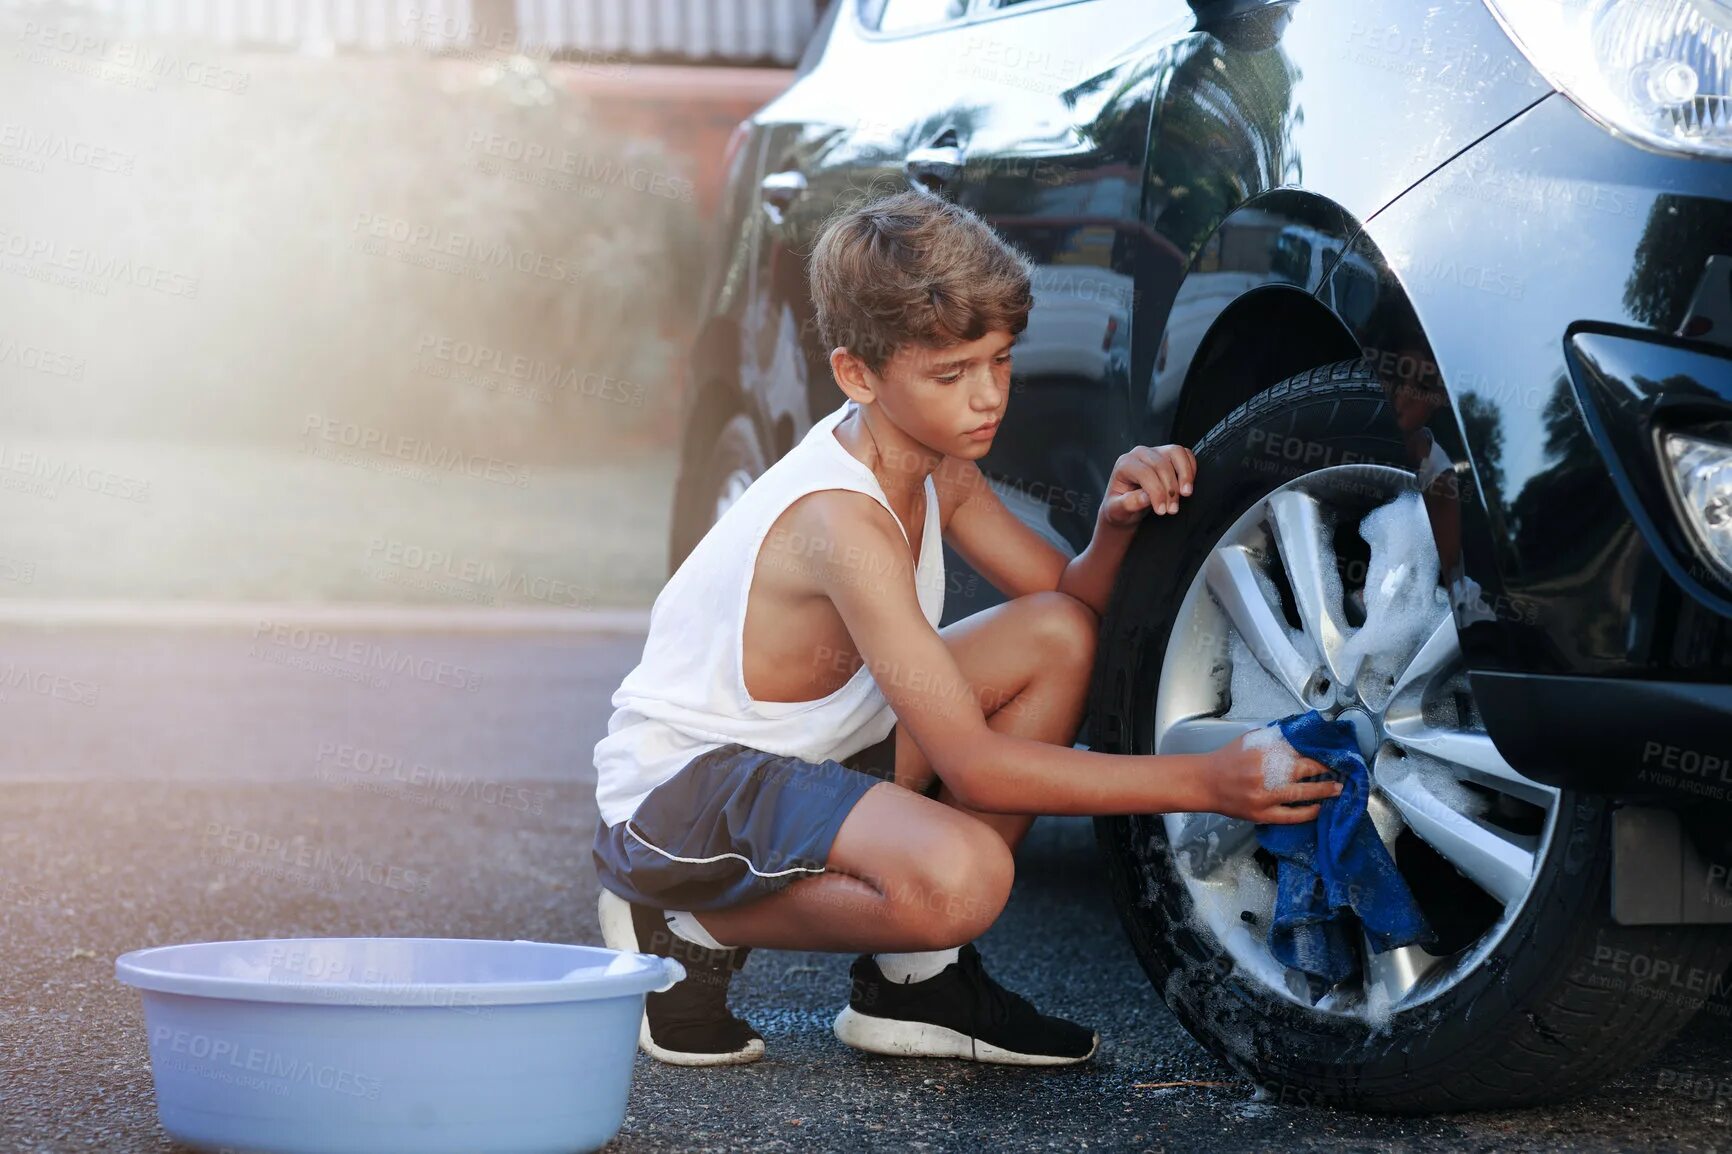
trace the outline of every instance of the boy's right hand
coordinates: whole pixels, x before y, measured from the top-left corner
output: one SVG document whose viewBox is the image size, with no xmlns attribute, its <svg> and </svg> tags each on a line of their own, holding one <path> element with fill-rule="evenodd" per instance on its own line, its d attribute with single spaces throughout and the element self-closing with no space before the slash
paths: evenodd
<svg viewBox="0 0 1732 1154">
<path fill-rule="evenodd" d="M 1278 733 L 1272 742 L 1255 730 L 1204 756 L 1202 788 L 1207 811 L 1266 824 L 1296 824 L 1314 819 L 1320 811 L 1319 801 L 1339 795 L 1343 783 L 1333 780 L 1304 780 L 1331 773 L 1326 765 L 1301 755 Z M 1307 805 L 1289 806 L 1290 802 L 1311 802 Z"/>
</svg>

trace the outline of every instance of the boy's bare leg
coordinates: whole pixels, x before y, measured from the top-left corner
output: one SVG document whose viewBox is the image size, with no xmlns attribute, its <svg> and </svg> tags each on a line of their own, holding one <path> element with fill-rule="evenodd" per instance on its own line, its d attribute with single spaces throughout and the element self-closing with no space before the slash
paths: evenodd
<svg viewBox="0 0 1732 1154">
<path fill-rule="evenodd" d="M 1010 854 L 1033 822 L 1034 816 L 980 813 L 961 806 L 945 786 L 935 803 L 919 792 L 931 781 L 932 769 L 906 729 L 897 728 L 895 782 L 902 789 L 875 786 L 864 795 L 839 830 L 824 875 L 802 879 L 776 894 L 741 906 L 700 912 L 697 920 L 722 944 L 874 953 L 946 949 L 974 939 L 993 923 L 1007 899 L 1014 870 Z M 1021 596 L 953 623 L 940 631 L 993 728 L 1035 740 L 1070 743 L 1081 723 L 1094 656 L 1097 620 L 1092 610 L 1067 595 L 1051 591 Z"/>
<path fill-rule="evenodd" d="M 993 829 L 970 816 L 887 781 L 869 788 L 848 815 L 833 842 L 824 874 L 800 879 L 779 892 L 745 904 L 698 914 L 700 924 L 723 945 L 813 950 L 879 952 L 945 949 L 972 940 L 993 924 L 1008 898 L 1014 871 L 1010 850 Z"/>
<path fill-rule="evenodd" d="M 952 623 L 940 632 L 965 678 L 969 681 L 991 728 L 1008 734 L 1053 744 L 1072 745 L 1083 718 L 1096 649 L 1099 620 L 1090 608 L 1067 594 L 1050 591 L 1015 598 Z M 933 769 L 905 727 L 897 727 L 895 759 L 896 782 L 919 792 L 932 779 Z M 1035 815 L 983 813 L 966 808 L 945 785 L 937 800 L 993 827 L 1013 850 L 1032 825 Z"/>
</svg>

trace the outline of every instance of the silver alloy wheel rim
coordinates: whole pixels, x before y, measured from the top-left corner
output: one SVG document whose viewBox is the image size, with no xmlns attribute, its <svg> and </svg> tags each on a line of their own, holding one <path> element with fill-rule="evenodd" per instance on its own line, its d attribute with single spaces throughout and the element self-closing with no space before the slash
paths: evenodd
<svg viewBox="0 0 1732 1154">
<path fill-rule="evenodd" d="M 1522 908 L 1559 821 L 1559 791 L 1522 776 L 1501 758 L 1482 728 L 1461 728 L 1427 691 L 1450 687 L 1465 692 L 1454 612 L 1441 585 L 1435 590 L 1436 615 L 1404 650 L 1368 657 L 1349 686 L 1336 675 L 1350 671 L 1344 648 L 1357 631 L 1346 619 L 1339 597 L 1355 583 L 1330 581 L 1342 569 L 1325 526 L 1354 509 L 1359 517 L 1416 489 L 1413 473 L 1382 465 L 1343 465 L 1320 470 L 1284 484 L 1242 514 L 1213 547 L 1182 601 L 1162 667 L 1153 725 L 1156 753 L 1206 752 L 1278 717 L 1315 707 L 1326 716 L 1347 716 L 1374 750 L 1366 759 L 1373 780 L 1367 810 L 1387 847 L 1405 826 L 1503 907 L 1501 916 L 1470 945 L 1442 958 L 1413 945 L 1375 955 L 1361 937 L 1362 981 L 1344 983 L 1311 1004 L 1302 976 L 1274 961 L 1259 930 L 1240 916 L 1249 909 L 1259 928 L 1270 925 L 1275 887 L 1252 857 L 1256 844 L 1253 824 L 1215 814 L 1166 814 L 1163 818 L 1175 869 L 1189 890 L 1195 912 L 1242 973 L 1296 1004 L 1386 1027 L 1389 1016 L 1437 997 L 1481 964 Z M 1486 797 L 1452 782 L 1466 782 L 1500 796 L 1544 811 L 1536 834 L 1520 834 L 1485 821 L 1472 810 Z M 1283 566 L 1302 627 L 1293 630 L 1266 575 Z M 1262 693 L 1244 709 L 1230 698 L 1237 652 L 1241 678 L 1263 679 Z"/>
<path fill-rule="evenodd" d="M 733 470 L 724 477 L 717 491 L 715 501 L 714 521 L 718 521 L 728 508 L 742 496 L 753 481 L 752 475 L 742 467 Z"/>
</svg>

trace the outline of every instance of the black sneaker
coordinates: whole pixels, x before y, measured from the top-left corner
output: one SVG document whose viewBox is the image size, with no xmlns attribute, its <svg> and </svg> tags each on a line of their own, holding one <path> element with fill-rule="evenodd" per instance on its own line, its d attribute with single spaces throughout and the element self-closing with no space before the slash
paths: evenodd
<svg viewBox="0 0 1732 1154">
<path fill-rule="evenodd" d="M 639 1035 L 640 1047 L 654 1058 L 670 1064 L 693 1066 L 743 1064 L 759 1060 L 765 1051 L 761 1035 L 727 1009 L 726 994 L 733 972 L 742 967 L 751 948 L 737 946 L 716 951 L 678 937 L 668 928 L 662 911 L 629 902 L 603 887 L 597 905 L 604 942 L 611 949 L 653 954 L 676 959 L 685 967 L 686 977 L 665 992 L 648 993 Z"/>
<path fill-rule="evenodd" d="M 1099 1033 L 1074 1023 L 1039 1013 L 1026 999 L 1005 989 L 985 973 L 977 948 L 971 943 L 961 947 L 958 960 L 933 977 L 918 982 L 896 983 L 886 978 L 871 955 L 862 954 L 852 963 L 850 1003 L 836 1018 L 833 1031 L 840 1040 L 857 1049 L 896 1056 L 949 1057 L 1015 1065 L 1062 1065 L 1079 1063 L 1093 1056 L 1098 1046 Z"/>
</svg>

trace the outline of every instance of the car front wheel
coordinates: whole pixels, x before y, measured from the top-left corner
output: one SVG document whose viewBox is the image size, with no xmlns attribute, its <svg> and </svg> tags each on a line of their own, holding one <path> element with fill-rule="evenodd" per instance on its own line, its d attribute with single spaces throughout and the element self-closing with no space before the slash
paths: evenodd
<svg viewBox="0 0 1732 1154">
<path fill-rule="evenodd" d="M 1634 997 L 1611 958 L 1641 956 L 1717 978 L 1732 956 L 1718 927 L 1619 927 L 1607 915 L 1608 804 L 1530 780 L 1504 762 L 1482 727 L 1457 645 L 1457 614 L 1485 613 L 1483 601 L 1452 607 L 1425 503 L 1381 384 L 1356 361 L 1305 372 L 1248 400 L 1196 445 L 1197 489 L 1178 516 L 1147 519 L 1127 556 L 1103 630 L 1088 724 L 1099 751 L 1141 754 L 1208 751 L 1274 719 L 1310 709 L 1352 722 L 1373 781 L 1367 812 L 1434 931 L 1436 942 L 1377 953 L 1361 938 L 1359 973 L 1330 989 L 1274 960 L 1266 941 L 1274 905 L 1274 860 L 1258 846 L 1252 824 L 1207 813 L 1099 817 L 1096 832 L 1116 908 L 1149 979 L 1194 1038 L 1279 1100 L 1404 1113 L 1518 1105 L 1574 1095 L 1652 1055 L 1703 1003 L 1702 984 L 1680 996 Z"/>
</svg>

